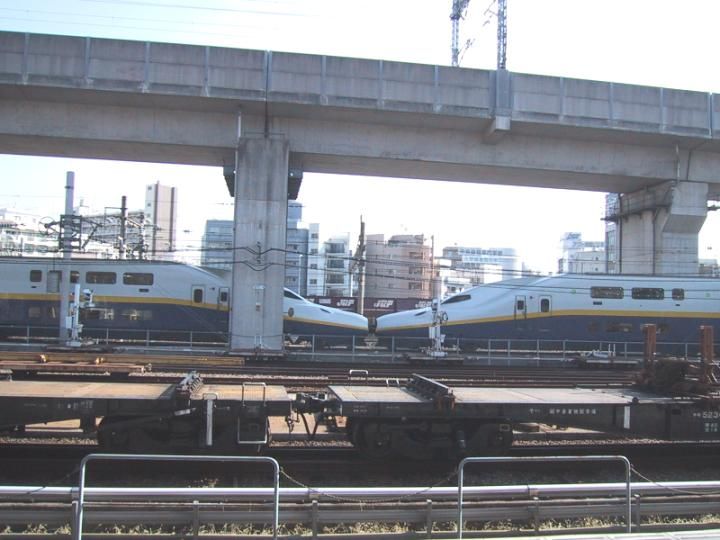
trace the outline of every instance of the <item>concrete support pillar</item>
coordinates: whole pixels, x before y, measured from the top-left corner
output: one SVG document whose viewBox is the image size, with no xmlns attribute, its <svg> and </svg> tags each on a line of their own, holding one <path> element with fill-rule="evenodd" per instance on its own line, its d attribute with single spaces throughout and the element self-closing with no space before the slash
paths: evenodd
<svg viewBox="0 0 720 540">
<path fill-rule="evenodd" d="M 285 261 L 289 143 L 285 139 L 253 138 L 240 138 L 236 154 L 234 245 L 232 291 L 230 318 L 230 350 L 239 352 L 252 350 L 279 351 L 283 349 L 283 292 L 285 269 Z"/>
<path fill-rule="evenodd" d="M 622 196 L 620 214 L 618 221 L 620 272 L 624 274 L 683 275 L 697 274 L 699 261 L 698 248 L 698 235 L 707 215 L 708 184 L 691 182 L 670 182 L 658 186 Z"/>
</svg>

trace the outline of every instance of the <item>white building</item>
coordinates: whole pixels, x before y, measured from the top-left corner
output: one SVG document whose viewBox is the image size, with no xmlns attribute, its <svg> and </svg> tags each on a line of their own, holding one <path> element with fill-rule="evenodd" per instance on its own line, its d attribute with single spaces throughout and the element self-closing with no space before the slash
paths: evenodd
<svg viewBox="0 0 720 540">
<path fill-rule="evenodd" d="M 346 234 L 334 236 L 323 242 L 325 295 L 330 296 L 352 296 L 353 290 L 351 273 L 350 269 L 352 261 L 352 252 L 350 249 L 350 236 L 347 232 Z"/>
<path fill-rule="evenodd" d="M 325 296 L 325 268 L 324 257 L 321 251 L 321 246 L 319 238 L 319 223 L 310 223 L 308 229 L 307 284 L 307 296 Z"/>
<path fill-rule="evenodd" d="M 59 244 L 59 224 L 48 228 L 44 224 L 53 222 L 49 218 L 11 209 L 2 208 L 0 212 L 0 255 L 7 256 L 56 256 L 60 253 Z M 95 258 L 114 258 L 118 255 L 115 246 L 90 240 L 84 243 L 83 252 L 74 252 L 72 257 Z"/>
<path fill-rule="evenodd" d="M 473 286 L 470 278 L 463 276 L 456 270 L 451 267 L 452 263 L 449 259 L 434 257 L 433 268 L 434 272 L 433 281 L 432 294 L 433 298 L 444 298 L 456 294 Z"/>
<path fill-rule="evenodd" d="M 176 248 L 177 200 L 177 188 L 169 186 L 164 186 L 158 182 L 147 186 L 146 191 L 145 216 L 145 222 L 148 252 L 151 259 L 159 259 L 172 260 L 174 257 L 173 253 Z"/>
<path fill-rule="evenodd" d="M 11 209 L 4 208 L 0 210 L 0 255 L 7 256 L 34 256 L 57 252 L 58 248 L 58 236 L 45 229 L 39 216 Z"/>
<path fill-rule="evenodd" d="M 583 274 L 594 273 L 607 273 L 607 264 L 605 246 L 604 242 L 600 241 L 583 241 L 581 233 L 575 232 L 568 232 L 563 235 L 561 242 L 562 255 L 558 262 L 558 272 L 563 273 Z"/>
<path fill-rule="evenodd" d="M 522 265 L 515 249 L 506 247 L 475 247 L 451 246 L 443 248 L 443 258 L 451 260 L 451 269 L 458 271 L 459 275 L 470 278 L 473 285 L 477 285 L 494 281 L 522 276 Z"/>
</svg>

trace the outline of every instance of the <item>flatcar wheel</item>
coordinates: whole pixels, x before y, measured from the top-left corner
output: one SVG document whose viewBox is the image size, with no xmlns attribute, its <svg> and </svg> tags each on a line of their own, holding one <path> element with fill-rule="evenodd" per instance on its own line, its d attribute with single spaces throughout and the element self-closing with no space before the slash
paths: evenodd
<svg viewBox="0 0 720 540">
<path fill-rule="evenodd" d="M 97 438 L 99 447 L 104 450 L 123 451 L 129 449 L 131 439 L 129 430 L 122 428 L 122 424 L 130 419 L 129 417 L 104 417 L 101 421 L 98 427 Z"/>
<path fill-rule="evenodd" d="M 366 424 L 362 425 L 361 432 L 361 443 L 360 447 L 366 456 L 374 460 L 381 460 L 392 456 L 394 452 L 392 445 L 392 432 L 383 429 L 383 425 L 379 423 L 371 422 Z"/>
<path fill-rule="evenodd" d="M 99 423 L 97 436 L 99 445 L 102 449 L 123 452 L 161 452 L 167 450 L 147 432 L 144 426 L 132 425 L 136 421 L 136 417 L 129 417 L 119 416 L 117 417 L 106 417 Z"/>
</svg>

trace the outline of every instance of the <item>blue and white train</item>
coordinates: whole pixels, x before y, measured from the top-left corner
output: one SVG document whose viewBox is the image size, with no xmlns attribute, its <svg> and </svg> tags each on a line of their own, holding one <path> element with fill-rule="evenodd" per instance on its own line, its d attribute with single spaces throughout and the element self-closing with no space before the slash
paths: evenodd
<svg viewBox="0 0 720 540">
<path fill-rule="evenodd" d="M 713 325 L 716 335 L 720 337 L 720 280 L 709 278 L 655 277 L 622 275 L 575 275 L 568 274 L 546 277 L 525 277 L 477 286 L 454 295 L 441 302 L 439 310 L 443 320 L 442 331 L 448 338 L 471 339 L 527 339 L 605 341 L 643 341 L 642 326 L 651 323 L 657 325 L 658 341 L 678 343 L 697 342 L 700 325 Z M 432 324 L 433 314 L 429 307 L 384 315 L 377 319 L 376 334 L 381 336 L 428 338 L 428 328 Z"/>
<path fill-rule="evenodd" d="M 154 261 L 74 259 L 67 261 L 57 258 L 0 257 L 0 327 L 56 328 L 59 324 L 59 286 L 61 273 L 69 270 L 71 283 L 80 283 L 81 289 L 92 289 L 94 307 L 83 310 L 81 318 L 85 332 L 95 330 L 112 330 L 115 337 L 123 330 L 129 333 L 148 330 L 167 333 L 192 331 L 222 334 L 227 333 L 231 288 L 231 275 L 229 271 L 205 268 L 179 263 Z M 368 331 L 368 320 L 361 315 L 315 304 L 285 288 L 283 304 L 285 333 L 293 335 L 366 336 Z"/>
</svg>

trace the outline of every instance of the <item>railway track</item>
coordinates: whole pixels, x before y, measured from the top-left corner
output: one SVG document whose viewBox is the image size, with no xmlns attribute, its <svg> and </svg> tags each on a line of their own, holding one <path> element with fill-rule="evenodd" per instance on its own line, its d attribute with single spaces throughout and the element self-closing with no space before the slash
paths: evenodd
<svg viewBox="0 0 720 540">
<path fill-rule="evenodd" d="M 320 389 L 329 385 L 353 382 L 376 386 L 401 385 L 416 371 L 449 385 L 468 386 L 516 386 L 557 388 L 579 386 L 627 386 L 634 382 L 635 372 L 631 370 L 591 370 L 572 367 L 561 367 L 424 365 L 361 363 L 356 364 L 319 362 L 301 365 L 294 361 L 250 362 L 240 365 L 229 363 L 225 359 L 177 356 L 172 364 L 166 359 L 160 364 L 153 364 L 154 356 L 123 355 L 106 357 L 75 353 L 60 353 L 44 354 L 25 352 L 0 355 L 0 370 L 11 372 L 14 379 L 35 378 L 59 380 L 95 380 L 103 375 L 119 380 L 146 382 L 167 382 L 189 371 L 199 371 L 207 383 L 249 382 L 262 379 L 273 384 L 285 385 L 294 389 Z"/>
<path fill-rule="evenodd" d="M 458 459 L 434 460 L 430 462 L 404 461 L 371 461 L 360 456 L 352 447 L 334 447 L 318 448 L 270 447 L 260 454 L 278 459 L 283 472 L 282 485 L 392 485 L 397 484 L 432 485 L 445 477 L 451 486 Z M 625 455 L 637 470 L 657 480 L 671 478 L 702 478 L 717 472 L 717 461 L 720 450 L 718 445 L 691 443 L 626 442 L 608 441 L 603 444 L 581 442 L 562 444 L 513 446 L 507 455 L 514 457 L 609 455 Z M 267 481 L 267 471 L 261 467 L 224 463 L 187 462 L 178 467 L 178 463 L 148 462 L 98 462 L 92 465 L 92 480 L 101 484 L 142 485 L 155 482 L 189 485 L 210 481 L 233 485 L 250 485 Z M 0 476 L 0 485 L 71 485 L 77 481 L 78 467 L 83 457 L 98 450 L 95 445 L 56 446 L 38 445 L 0 445 L 0 456 L 5 466 Z M 582 478 L 604 477 L 616 470 L 612 467 L 596 470 L 580 460 L 573 464 L 533 464 L 523 463 L 473 467 L 469 474 L 481 481 L 513 483 L 526 481 L 528 477 L 576 476 Z"/>
</svg>

